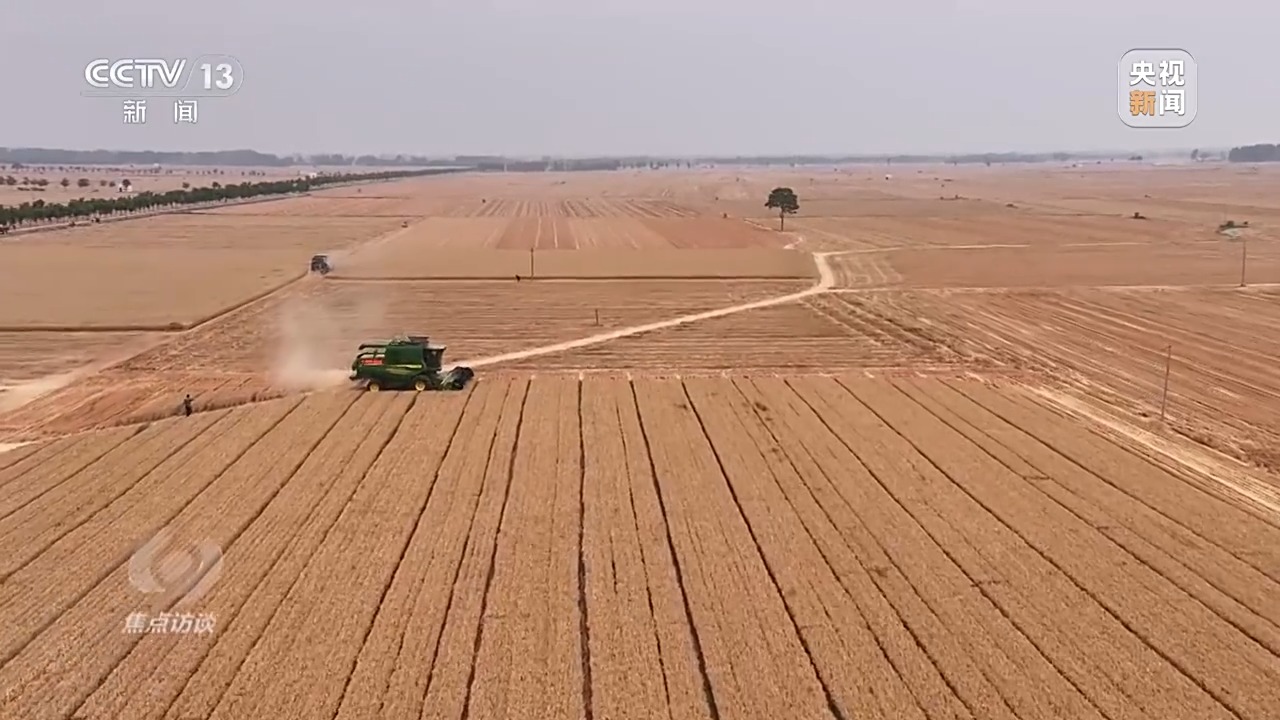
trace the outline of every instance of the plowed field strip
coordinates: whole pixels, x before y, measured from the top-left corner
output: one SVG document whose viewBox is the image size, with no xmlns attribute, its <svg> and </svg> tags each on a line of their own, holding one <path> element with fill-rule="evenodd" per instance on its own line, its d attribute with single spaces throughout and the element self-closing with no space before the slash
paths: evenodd
<svg viewBox="0 0 1280 720">
<path fill-rule="evenodd" d="M 36 497 L 0 520 L 0 578 L 7 577 L 97 512 L 112 503 L 174 454 L 205 436 L 213 425 L 224 419 L 225 413 L 208 413 L 181 423 L 173 422 L 154 425 L 136 434 L 79 473 Z"/>
<path fill-rule="evenodd" d="M 224 668 L 218 685 L 226 689 L 215 697 L 199 698 L 200 686 L 188 686 L 196 692 L 184 694 L 169 712 L 170 718 L 211 711 L 210 718 L 272 717 L 287 718 L 331 717 L 337 711 L 359 652 L 434 485 L 435 473 L 456 429 L 462 398 L 452 397 L 439 414 L 415 396 L 392 436 L 323 540 L 238 666 Z M 272 672 L 276 667 L 290 667 L 290 673 Z"/>
<path fill-rule="evenodd" d="M 146 634 L 77 711 L 77 716 L 92 718 L 160 718 L 172 710 L 173 703 L 182 693 L 188 709 L 198 697 L 211 698 L 203 707 L 207 715 L 278 606 L 346 504 L 368 468 L 399 425 L 408 400 L 375 403 L 363 400 L 352 406 L 341 422 L 350 432 L 328 435 L 255 521 L 232 543 L 225 556 L 227 573 L 201 601 L 202 608 L 217 617 L 219 625 L 216 643 L 192 642 L 182 636 Z M 250 553 L 260 553 L 258 562 Z"/>
<path fill-rule="evenodd" d="M 1273 656 L 1149 567 L 1133 561 L 1117 545 L 1022 480 L 922 408 L 889 386 L 845 381 L 845 387 L 908 443 L 914 452 L 927 459 L 930 466 L 990 514 L 1132 634 L 1232 713 L 1249 719 L 1269 716 L 1268 708 L 1280 707 L 1280 667 Z M 1237 693 L 1241 684 L 1248 691 Z"/>
<path fill-rule="evenodd" d="M 579 601 L 579 529 L 581 525 L 579 448 L 581 435 L 577 426 L 577 396 L 579 385 L 574 379 L 537 379 L 531 385 L 504 521 L 501 529 L 473 687 L 470 712 L 481 717 L 591 717 L 581 648 L 588 640 L 581 636 L 583 617 Z"/>
<path fill-rule="evenodd" d="M 976 383 L 951 384 L 959 392 L 1008 423 L 1021 427 L 1024 422 L 1035 429 L 1038 440 L 1074 463 L 1230 552 L 1274 581 L 1280 582 L 1280 528 L 1258 522 L 1248 512 L 1164 471 L 1131 451 L 1094 435 L 1073 431 L 1069 423 L 1037 421 L 1036 414 L 1043 411 L 1011 395 L 998 394 Z"/>
<path fill-rule="evenodd" d="M 673 501 L 665 503 L 681 565 L 695 570 L 683 574 L 695 622 L 708 662 L 708 671 L 718 707 L 727 714 L 818 717 L 832 716 L 832 709 L 818 677 L 745 523 L 719 470 L 715 456 L 678 381 L 636 381 L 639 405 L 662 493 Z"/>
<path fill-rule="evenodd" d="M 954 533 L 950 527 L 919 523 L 920 502 L 896 498 L 885 478 L 908 477 L 893 449 L 859 431 L 860 418 L 849 415 L 829 381 L 819 384 L 809 380 L 789 387 L 776 380 L 755 382 L 769 408 L 777 408 L 797 442 L 787 444 L 788 457 L 806 471 L 807 485 L 839 528 L 850 550 L 865 563 L 874 585 L 896 609 L 959 696 L 967 698 L 979 716 L 999 717 L 1010 711 L 1027 718 L 1100 717 L 1100 709 L 1110 718 L 1143 717 L 1111 681 L 1095 676 L 1080 684 L 1077 669 L 1079 657 L 1066 657 L 1053 646 L 1059 642 L 1056 625 L 1020 607 L 1011 608 L 992 592 L 1003 579 L 967 547 L 941 544 L 938 539 Z"/>
<path fill-rule="evenodd" d="M 839 423 L 838 433 L 856 454 L 874 478 L 968 577 L 971 584 L 1035 645 L 1046 658 L 1108 718 L 1141 717 L 1143 712 L 1160 719 L 1194 707 L 1204 717 L 1229 717 L 1229 713 L 1187 678 L 1165 662 L 995 518 L 936 469 L 907 442 L 834 379 L 808 378 L 794 382 L 798 392 L 819 410 L 826 421 Z"/>
<path fill-rule="evenodd" d="M 924 711 L 903 680 L 862 613 L 839 584 L 834 573 L 794 512 L 786 512 L 787 502 L 770 467 L 758 420 L 740 396 L 720 380 L 685 380 L 685 389 L 704 436 L 708 439 L 738 511 L 747 523 L 753 544 L 763 560 L 775 591 L 783 598 L 792 630 L 797 634 L 820 681 L 833 717 L 854 717 L 862 713 L 881 718 L 925 718 Z"/>
<path fill-rule="evenodd" d="M 942 383 L 934 381 L 895 382 L 895 386 L 1004 465 L 1130 553 L 1136 560 L 1146 563 L 1277 655 L 1280 650 L 1280 608 L 1274 601 L 1280 586 L 1226 550 L 1120 489 L 1093 475 L 1037 440 L 1030 425 L 1013 426 Z"/>
</svg>

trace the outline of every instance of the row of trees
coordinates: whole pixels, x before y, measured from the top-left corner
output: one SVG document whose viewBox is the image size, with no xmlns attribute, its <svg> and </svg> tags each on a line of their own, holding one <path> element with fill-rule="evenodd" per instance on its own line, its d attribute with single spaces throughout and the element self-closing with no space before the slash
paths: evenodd
<svg viewBox="0 0 1280 720">
<path fill-rule="evenodd" d="M 318 187 L 343 183 L 386 180 L 436 174 L 450 171 L 439 169 L 325 175 L 307 178 L 222 185 L 216 181 L 207 187 L 177 189 L 161 193 L 147 192 L 109 198 L 93 199 L 80 198 L 64 203 L 47 203 L 42 199 L 13 206 L 0 206 L 0 228 L 20 227 L 28 224 L 98 218 L 185 205 L 265 197 L 305 192 Z"/>
<path fill-rule="evenodd" d="M 1228 154 L 1228 161 L 1233 162 L 1280 162 L 1280 146 L 1273 144 L 1256 144 L 1247 146 L 1233 147 Z"/>
<path fill-rule="evenodd" d="M 19 179 L 11 174 L 0 178 L 0 184 L 12 187 L 16 186 L 20 190 L 36 188 L 46 188 L 51 184 L 48 178 L 30 178 L 24 177 Z M 87 188 L 93 186 L 93 181 L 87 178 L 80 178 L 74 182 L 80 188 Z M 62 178 L 59 182 L 60 187 L 69 188 L 72 182 L 69 178 Z M 103 188 L 111 184 L 110 180 L 100 179 L 97 184 Z M 126 179 L 120 183 L 127 187 L 133 183 Z"/>
</svg>

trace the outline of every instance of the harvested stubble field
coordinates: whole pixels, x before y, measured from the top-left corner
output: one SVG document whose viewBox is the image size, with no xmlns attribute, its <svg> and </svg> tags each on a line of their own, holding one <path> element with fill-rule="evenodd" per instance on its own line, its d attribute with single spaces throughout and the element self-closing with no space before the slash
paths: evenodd
<svg viewBox="0 0 1280 720">
<path fill-rule="evenodd" d="M 162 330 L 186 327 L 204 321 L 305 274 L 309 254 L 337 250 L 378 236 L 399 226 L 395 219 L 324 219 L 248 217 L 185 214 L 159 216 L 127 222 L 86 226 L 0 242 L 0 267 L 5 268 L 4 302 L 0 304 L 0 327 L 4 330 L 78 330 L 83 329 Z"/>
<path fill-rule="evenodd" d="M 140 347 L 158 339 L 156 335 L 142 333 L 82 332 L 0 332 L 0 398 L 4 384 L 33 380 L 50 374 L 83 367 L 103 358 L 138 351 Z M 0 399 L 0 408 L 5 403 Z"/>
<path fill-rule="evenodd" d="M 442 214 L 454 207 L 455 201 L 447 197 L 451 187 L 468 184 L 461 176 L 438 175 L 376 183 L 323 188 L 311 192 L 305 197 L 263 204 L 233 205 L 208 211 L 214 214 L 249 216 L 259 215 L 297 217 L 367 217 L 416 218 Z"/>
<path fill-rule="evenodd" d="M 782 249 L 719 250 L 609 249 L 573 250 L 540 250 L 534 253 L 524 250 L 433 249 L 394 241 L 365 249 L 342 260 L 330 276 L 331 280 L 379 280 L 383 281 L 515 279 L 556 280 L 588 280 L 719 279 L 723 280 L 809 278 L 816 274 L 813 262 L 809 254 Z"/>
<path fill-rule="evenodd" d="M 422 208 L 409 200 L 391 197 L 333 196 L 316 196 L 312 195 L 286 203 L 278 201 L 260 204 L 236 205 L 201 211 L 201 214 L 221 216 L 226 215 L 241 217 L 347 217 L 352 218 L 375 217 L 407 218 L 416 217 Z"/>
<path fill-rule="evenodd" d="M 986 247 L 965 246 L 856 252 L 830 258 L 842 286 L 889 285 L 918 288 L 1030 288 L 1076 286 L 1232 286 L 1240 283 L 1243 264 L 1249 283 L 1280 283 L 1280 242 L 1249 242 L 1246 259 L 1240 241 L 1221 237 L 1214 241 L 1190 243 L 1143 244 Z"/>
<path fill-rule="evenodd" d="M 363 339 L 426 333 L 449 346 L 447 360 L 483 357 L 539 346 L 719 308 L 789 294 L 807 286 L 804 282 L 662 281 L 628 281 L 624 292 L 609 282 L 504 282 L 396 283 L 320 282 L 249 308 L 234 317 L 211 324 L 140 355 L 119 366 L 120 370 L 141 374 L 213 370 L 251 373 L 273 365 L 288 346 L 304 345 L 317 367 L 343 369 L 349 365 L 352 348 Z"/>
<path fill-rule="evenodd" d="M 1021 246 L 1034 248 L 1059 249 L 1076 247 L 1157 245 L 1199 241 L 1222 242 L 1227 239 L 1215 233 L 1216 224 L 1201 226 L 1169 220 L 1135 220 L 1131 218 L 1054 215 L 1007 209 L 988 215 L 972 217 L 943 212 L 947 208 L 940 208 L 937 216 L 870 215 L 854 218 L 799 218 L 789 222 L 788 227 L 805 238 L 804 249 L 814 251 L 889 249 L 936 246 L 941 247 Z"/>
<path fill-rule="evenodd" d="M 781 248 L 784 242 L 777 234 L 738 220 L 719 218 L 707 218 L 664 220 L 616 218 L 572 219 L 536 216 L 515 218 L 493 217 L 468 218 L 440 217 L 423 218 L 398 236 L 394 243 L 380 244 L 378 250 L 400 262 L 408 261 L 419 266 L 441 249 L 478 251 L 483 250 L 649 250 L 669 251 L 675 249 L 714 250 L 752 250 Z"/>
<path fill-rule="evenodd" d="M 1154 246 L 1131 245 L 1062 247 L 1041 250 L 1036 247 L 992 247 L 988 249 L 888 251 L 884 259 L 902 276 L 902 284 L 911 287 L 992 287 L 1131 286 L 1233 286 L 1239 284 L 1243 261 L 1241 243 L 1220 238 L 1216 241 Z M 1248 247 L 1247 278 L 1250 283 L 1280 283 L 1280 242 L 1251 242 Z"/>
<path fill-rule="evenodd" d="M 1162 718 L 1269 720 L 1280 705 L 1280 527 L 1049 411 L 1021 390 L 965 381 L 818 378 L 577 380 L 562 378 L 482 380 L 467 393 L 407 395 L 320 394 L 69 438 L 0 453 L 0 541 L 6 622 L 0 630 L 4 717 L 167 718 L 581 717 Z M 145 595 L 130 585 L 128 564 L 139 540 L 163 528 L 180 543 L 214 543 L 224 551 L 220 574 L 193 602 L 175 606 L 179 590 Z M 208 613 L 217 620 L 212 634 L 124 633 L 129 613 Z"/>
<path fill-rule="evenodd" d="M 1080 289 L 1057 292 L 927 292 L 885 295 L 882 303 L 895 302 L 901 314 L 922 317 L 932 335 L 944 337 L 956 353 L 988 365 L 1018 369 L 1063 384 L 1096 412 L 1152 420 L 1159 416 L 1167 362 L 1170 375 L 1164 427 L 1222 453 L 1273 470 L 1280 470 L 1280 365 L 1280 341 L 1273 329 L 1280 326 L 1280 291 L 1251 289 L 1094 290 Z"/>
<path fill-rule="evenodd" d="M 454 217 L 488 217 L 521 218 L 537 217 L 556 218 L 691 218 L 699 216 L 696 211 L 665 199 L 605 198 L 574 198 L 539 200 L 514 199 L 498 197 L 491 200 L 481 199 L 473 204 L 455 207 L 447 215 Z"/>
<path fill-rule="evenodd" d="M 884 302 L 880 296 L 822 295 L 641 334 L 577 350 L 515 361 L 503 366 L 520 369 L 589 372 L 633 371 L 637 372 L 798 373 L 820 373 L 834 370 L 897 371 L 913 374 L 956 374 L 975 369 L 996 372 L 1016 369 L 979 361 L 975 356 L 958 353 L 947 336 L 935 332 L 897 304 Z"/>
<path fill-rule="evenodd" d="M 608 282 L 504 282 L 396 283 L 305 283 L 186 333 L 176 334 L 89 378 L 71 383 L 17 410 L 0 415 L 0 442 L 22 441 L 154 420 L 177 413 L 184 393 L 192 394 L 197 411 L 225 407 L 344 381 L 354 348 L 361 342 L 403 334 L 427 334 L 449 345 L 447 361 L 462 361 L 543 346 L 615 330 L 794 293 L 807 285 L 803 282 L 667 281 L 630 281 L 623 292 Z"/>
</svg>

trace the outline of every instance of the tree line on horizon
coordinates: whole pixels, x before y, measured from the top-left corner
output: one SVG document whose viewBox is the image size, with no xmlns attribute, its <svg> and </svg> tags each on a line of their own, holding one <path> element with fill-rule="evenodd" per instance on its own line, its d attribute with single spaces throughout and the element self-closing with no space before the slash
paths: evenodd
<svg viewBox="0 0 1280 720">
<path fill-rule="evenodd" d="M 389 180 L 451 172 L 447 169 L 426 169 L 424 170 L 337 174 L 285 180 L 273 180 L 223 185 L 215 181 L 208 187 L 177 189 L 159 193 L 149 191 L 109 198 L 76 199 L 63 203 L 50 203 L 40 199 L 15 205 L 0 205 L 0 228 L 7 229 L 34 223 L 94 219 L 176 206 L 255 198 L 306 192 L 314 188 L 341 183 Z M 126 189 L 132 184 L 126 179 L 119 184 Z"/>
<path fill-rule="evenodd" d="M 187 152 L 76 150 L 37 148 L 0 148 L 0 164 L 53 166 L 150 165 L 198 167 L 286 167 L 309 166 L 332 167 L 409 167 L 422 168 L 463 167 L 482 172 L 558 172 L 629 170 L 726 166 L 790 166 L 856 164 L 1011 164 L 1095 160 L 1102 161 L 1124 159 L 1128 154 L 1099 152 L 1001 153 L 889 155 L 843 154 L 751 155 L 680 157 L 653 156 L 513 157 L 498 155 L 457 155 L 447 159 L 404 154 L 391 156 L 324 154 L 282 156 L 250 150 Z"/>
<path fill-rule="evenodd" d="M 320 166 L 327 167 L 403 167 L 436 168 L 454 165 L 454 161 L 407 155 L 384 157 L 369 155 L 320 154 L 316 155 L 278 155 L 250 150 L 187 152 L 92 150 L 73 150 L 50 148 L 16 148 L 0 147 L 0 164 L 43 166 L 54 165 L 98 166 L 103 165 L 150 165 L 264 167 Z"/>
<path fill-rule="evenodd" d="M 1234 147 L 1229 151 L 1227 158 L 1231 162 L 1280 162 L 1280 145 L 1272 144 L 1256 144 Z"/>
</svg>

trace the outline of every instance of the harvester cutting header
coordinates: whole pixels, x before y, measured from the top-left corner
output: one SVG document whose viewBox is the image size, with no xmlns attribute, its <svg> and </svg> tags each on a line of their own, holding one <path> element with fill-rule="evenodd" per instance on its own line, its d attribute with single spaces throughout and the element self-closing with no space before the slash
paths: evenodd
<svg viewBox="0 0 1280 720">
<path fill-rule="evenodd" d="M 447 370 L 441 369 L 446 346 L 430 343 L 428 336 L 397 336 L 386 343 L 368 343 L 359 345 L 357 356 L 352 363 L 350 379 L 362 382 L 368 391 L 375 392 L 385 389 L 412 389 L 419 392 L 433 390 L 463 390 L 475 374 L 469 367 L 458 366 Z"/>
</svg>

